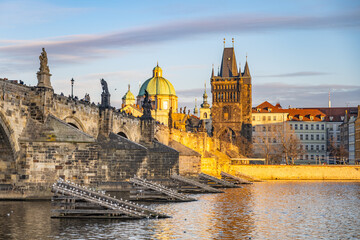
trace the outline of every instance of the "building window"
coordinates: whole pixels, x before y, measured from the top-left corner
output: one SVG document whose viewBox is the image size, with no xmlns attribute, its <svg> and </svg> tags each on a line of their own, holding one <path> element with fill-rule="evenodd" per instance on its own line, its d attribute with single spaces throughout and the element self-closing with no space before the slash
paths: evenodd
<svg viewBox="0 0 360 240">
<path fill-rule="evenodd" d="M 255 116 L 254 117 L 253 115 L 252 120 L 255 121 Z"/>
<path fill-rule="evenodd" d="M 264 121 L 266 121 L 266 116 L 263 116 L 262 119 Z"/>
<path fill-rule="evenodd" d="M 337 141 L 340 141 L 340 135 L 337 135 Z"/>
<path fill-rule="evenodd" d="M 272 128 L 271 130 L 271 126 L 268 126 L 268 131 L 271 132 Z"/>
<path fill-rule="evenodd" d="M 312 145 L 310 145 L 310 150 L 314 150 L 314 146 Z"/>
<path fill-rule="evenodd" d="M 276 121 L 276 116 L 273 116 L 273 121 Z"/>
<path fill-rule="evenodd" d="M 319 124 L 316 125 L 316 130 L 319 130 L 320 128 Z"/>
<path fill-rule="evenodd" d="M 260 121 L 260 116 L 258 116 L 257 119 L 257 121 Z"/>
<path fill-rule="evenodd" d="M 324 130 L 325 127 L 323 123 L 321 126 L 321 130 Z"/>
<path fill-rule="evenodd" d="M 325 145 L 321 145 L 321 150 L 325 151 L 323 150 L 325 150 Z"/>
<path fill-rule="evenodd" d="M 276 143 L 276 138 L 273 138 L 273 143 Z"/>
<path fill-rule="evenodd" d="M 308 145 L 305 145 L 305 149 L 308 150 Z"/>
<path fill-rule="evenodd" d="M 322 133 L 321 140 L 325 140 L 325 135 L 323 134 Z"/>
<path fill-rule="evenodd" d="M 305 160 L 308 160 L 308 155 L 305 155 Z"/>
<path fill-rule="evenodd" d="M 311 160 L 314 160 L 314 155 L 311 155 Z"/>
<path fill-rule="evenodd" d="M 312 123 L 310 126 L 312 131 L 313 129 L 314 131 L 314 125 Z"/>
<path fill-rule="evenodd" d="M 252 127 L 253 132 L 255 132 L 255 126 Z"/>
<path fill-rule="evenodd" d="M 316 145 L 316 150 L 319 150 L 319 145 Z"/>
<path fill-rule="evenodd" d="M 321 158 L 323 159 L 321 160 L 325 160 L 325 156 L 323 154 Z"/>
<path fill-rule="evenodd" d="M 318 133 L 316 136 L 316 140 L 320 140 L 320 137 Z"/>
<path fill-rule="evenodd" d="M 309 125 L 305 124 L 305 130 L 308 130 L 308 126 Z"/>
<path fill-rule="evenodd" d="M 293 126 L 294 125 L 290 124 L 290 130 L 293 130 Z"/>
<path fill-rule="evenodd" d="M 296 131 L 298 129 L 298 125 L 296 124 L 294 126 Z"/>
<path fill-rule="evenodd" d="M 308 140 L 308 134 L 305 135 L 305 140 Z"/>
<path fill-rule="evenodd" d="M 303 134 L 300 134 L 300 140 L 303 140 Z"/>
<path fill-rule="evenodd" d="M 313 139 L 314 141 L 314 135 L 312 133 L 310 136 L 312 141 Z"/>
<path fill-rule="evenodd" d="M 230 111 L 228 107 L 223 107 L 223 119 L 225 120 L 229 120 L 230 118 Z"/>
<path fill-rule="evenodd" d="M 267 127 L 263 126 L 263 132 L 266 132 L 266 128 Z"/>
<path fill-rule="evenodd" d="M 271 116 L 268 116 L 268 121 L 271 121 Z"/>
<path fill-rule="evenodd" d="M 207 114 L 206 111 L 203 115 L 204 118 L 207 119 Z"/>
<path fill-rule="evenodd" d="M 300 130 L 303 130 L 303 124 L 300 124 Z"/>
</svg>

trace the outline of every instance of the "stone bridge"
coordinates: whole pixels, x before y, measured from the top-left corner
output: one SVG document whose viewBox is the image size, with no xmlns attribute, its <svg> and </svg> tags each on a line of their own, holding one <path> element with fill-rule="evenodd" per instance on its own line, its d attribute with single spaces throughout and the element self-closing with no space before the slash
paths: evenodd
<svg viewBox="0 0 360 240">
<path fill-rule="evenodd" d="M 40 59 L 40 66 L 37 86 L 26 86 L 22 81 L 18 82 L 13 80 L 0 79 L 0 185 L 30 185 L 41 186 L 45 189 L 59 177 L 87 184 L 97 184 L 123 181 L 135 175 L 150 178 L 167 178 L 174 173 L 191 174 L 196 174 L 200 172 L 201 160 L 210 159 L 211 168 L 217 167 L 218 162 L 211 161 L 219 158 L 229 159 L 221 150 L 236 152 L 234 146 L 226 146 L 216 139 L 209 138 L 206 133 L 192 133 L 182 132 L 176 129 L 170 129 L 162 125 L 155 125 L 154 120 L 150 118 L 136 118 L 110 106 L 110 95 L 107 90 L 107 81 L 101 80 L 103 88 L 101 105 L 96 105 L 88 101 L 56 94 L 51 85 L 46 53 L 44 49 Z"/>
<path fill-rule="evenodd" d="M 22 82 L 0 79 L 0 185 L 5 184 L 48 185 L 59 177 L 89 184 L 94 183 L 123 181 L 134 175 L 150 178 L 166 178 L 175 173 L 179 174 L 179 153 L 174 149 L 154 140 L 155 125 L 154 120 L 137 118 L 128 115 L 110 106 L 110 93 L 102 92 L 102 105 L 96 105 L 88 101 L 56 94 L 51 86 L 49 69 L 46 63 L 41 63 L 37 86 L 27 86 Z M 161 135 L 161 131 L 157 131 L 157 136 Z M 100 82 L 107 85 L 106 81 Z"/>
</svg>

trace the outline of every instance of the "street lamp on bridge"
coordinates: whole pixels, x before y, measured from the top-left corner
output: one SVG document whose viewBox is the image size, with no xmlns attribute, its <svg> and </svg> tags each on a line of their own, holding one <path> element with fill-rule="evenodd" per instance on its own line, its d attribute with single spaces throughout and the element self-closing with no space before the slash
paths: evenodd
<svg viewBox="0 0 360 240">
<path fill-rule="evenodd" d="M 72 77 L 71 82 L 71 96 L 73 99 L 73 89 L 74 81 L 75 81 Z"/>
</svg>

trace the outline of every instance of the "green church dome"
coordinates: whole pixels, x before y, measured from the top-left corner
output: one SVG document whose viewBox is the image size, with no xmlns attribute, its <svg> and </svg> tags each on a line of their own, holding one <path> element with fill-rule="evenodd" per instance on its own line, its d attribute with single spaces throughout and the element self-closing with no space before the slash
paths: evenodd
<svg viewBox="0 0 360 240">
<path fill-rule="evenodd" d="M 162 69 L 157 65 L 153 70 L 153 77 L 145 81 L 142 85 L 139 92 L 139 96 L 141 96 L 145 95 L 145 89 L 149 94 L 150 95 L 171 95 L 176 96 L 176 93 L 174 88 L 172 84 L 166 79 L 162 77 Z"/>
<path fill-rule="evenodd" d="M 131 93 L 130 89 L 130 85 L 128 85 L 128 90 L 125 95 L 124 95 L 122 99 L 125 100 L 135 100 L 135 95 L 134 97 L 133 93 Z"/>
</svg>

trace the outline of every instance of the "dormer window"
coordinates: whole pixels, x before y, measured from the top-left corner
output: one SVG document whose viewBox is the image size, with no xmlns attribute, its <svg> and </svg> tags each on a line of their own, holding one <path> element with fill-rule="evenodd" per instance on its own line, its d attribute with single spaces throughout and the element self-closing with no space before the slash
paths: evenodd
<svg viewBox="0 0 360 240">
<path fill-rule="evenodd" d="M 258 111 L 256 112 L 260 112 L 261 109 L 259 108 L 255 109 Z"/>
<path fill-rule="evenodd" d="M 302 121 L 303 120 L 303 116 L 299 116 L 299 120 Z"/>
<path fill-rule="evenodd" d="M 324 121 L 325 117 L 323 116 L 321 116 L 321 121 Z"/>
<path fill-rule="evenodd" d="M 331 122 L 333 120 L 333 116 L 331 116 L 329 118 Z"/>
<path fill-rule="evenodd" d="M 345 120 L 344 119 L 344 116 L 341 116 L 341 121 Z"/>
<path fill-rule="evenodd" d="M 271 112 L 273 110 L 270 108 L 269 107 L 268 112 Z"/>
<path fill-rule="evenodd" d="M 294 118 L 291 116 L 289 116 L 289 120 L 292 120 Z"/>
<path fill-rule="evenodd" d="M 313 121 L 314 120 L 314 116 L 310 116 L 310 120 Z"/>
</svg>

